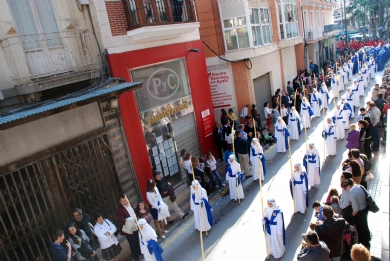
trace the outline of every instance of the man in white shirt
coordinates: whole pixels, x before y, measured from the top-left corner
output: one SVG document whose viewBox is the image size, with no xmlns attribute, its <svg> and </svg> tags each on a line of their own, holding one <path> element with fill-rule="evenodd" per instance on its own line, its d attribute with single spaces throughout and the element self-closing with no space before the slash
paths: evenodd
<svg viewBox="0 0 390 261">
<path fill-rule="evenodd" d="M 243 124 L 245 123 L 245 117 L 248 116 L 248 109 L 250 105 L 248 104 L 241 110 L 240 117 L 240 123 Z"/>
</svg>

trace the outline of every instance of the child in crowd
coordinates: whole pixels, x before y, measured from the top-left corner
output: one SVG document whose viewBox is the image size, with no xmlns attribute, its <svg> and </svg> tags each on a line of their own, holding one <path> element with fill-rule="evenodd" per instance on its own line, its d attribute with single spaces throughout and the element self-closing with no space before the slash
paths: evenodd
<svg viewBox="0 0 390 261">
<path fill-rule="evenodd" d="M 321 202 L 315 201 L 312 206 L 312 207 L 315 211 L 315 212 L 316 217 L 318 214 L 318 221 L 324 221 L 325 219 L 325 217 L 324 217 L 322 212 L 323 208 L 320 203 Z"/>
<path fill-rule="evenodd" d="M 281 116 L 283 120 L 287 125 L 288 123 L 288 110 L 286 109 L 284 104 L 282 104 L 281 107 Z"/>
<path fill-rule="evenodd" d="M 338 197 L 339 195 L 338 190 L 336 188 L 332 188 L 332 190 L 331 188 L 327 197 L 326 202 L 323 203 L 326 205 L 331 205 L 332 203 L 331 197 L 332 198 L 334 196 Z"/>
<path fill-rule="evenodd" d="M 334 213 L 338 214 L 340 215 L 342 211 L 340 207 L 339 200 L 338 196 L 332 196 L 331 199 L 331 204 L 332 202 L 331 206 L 333 209 Z"/>
</svg>

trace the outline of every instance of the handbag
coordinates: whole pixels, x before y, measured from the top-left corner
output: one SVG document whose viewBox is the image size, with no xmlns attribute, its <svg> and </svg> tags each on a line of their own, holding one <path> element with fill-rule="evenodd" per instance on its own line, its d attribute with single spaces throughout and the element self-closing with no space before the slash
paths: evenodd
<svg viewBox="0 0 390 261">
<path fill-rule="evenodd" d="M 379 210 L 379 208 L 376 203 L 372 198 L 371 196 L 364 187 L 360 186 L 361 188 L 364 192 L 368 210 L 374 213 L 378 212 Z"/>
</svg>

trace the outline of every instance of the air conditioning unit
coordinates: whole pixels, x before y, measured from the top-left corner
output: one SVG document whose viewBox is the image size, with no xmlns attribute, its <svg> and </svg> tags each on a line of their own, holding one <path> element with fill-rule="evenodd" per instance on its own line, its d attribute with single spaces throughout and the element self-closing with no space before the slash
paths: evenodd
<svg viewBox="0 0 390 261">
<path fill-rule="evenodd" d="M 307 38 L 310 39 L 314 38 L 313 37 L 313 32 L 309 31 L 307 34 Z"/>
</svg>

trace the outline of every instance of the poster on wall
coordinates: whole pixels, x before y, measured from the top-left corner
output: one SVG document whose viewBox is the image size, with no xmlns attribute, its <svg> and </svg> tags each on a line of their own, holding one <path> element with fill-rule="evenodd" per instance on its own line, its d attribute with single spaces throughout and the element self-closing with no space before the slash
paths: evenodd
<svg viewBox="0 0 390 261">
<path fill-rule="evenodd" d="M 210 136 L 213 132 L 213 128 L 212 123 L 210 116 L 210 110 L 208 109 L 201 112 L 202 116 L 202 120 L 205 133 L 205 137 L 206 137 Z"/>
<path fill-rule="evenodd" d="M 213 107 L 215 114 L 215 120 L 220 121 L 220 112 L 222 108 L 227 109 L 232 108 L 236 115 L 239 115 L 239 112 L 236 107 L 235 91 L 234 87 L 234 83 L 231 71 L 229 67 L 225 65 L 223 66 L 220 65 L 216 66 L 208 66 L 208 76 L 213 105 Z"/>
</svg>

